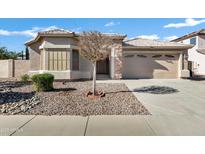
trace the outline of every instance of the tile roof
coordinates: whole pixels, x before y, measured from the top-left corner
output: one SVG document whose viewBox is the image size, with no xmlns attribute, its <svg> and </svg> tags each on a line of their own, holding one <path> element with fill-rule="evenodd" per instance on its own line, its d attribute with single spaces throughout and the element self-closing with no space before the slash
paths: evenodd
<svg viewBox="0 0 205 154">
<path fill-rule="evenodd" d="M 205 35 L 205 29 L 201 29 L 201 30 L 196 31 L 185 35 L 176 39 L 170 41 L 172 42 L 176 42 L 184 40 L 198 35 Z"/>
<path fill-rule="evenodd" d="M 123 42 L 123 46 L 125 47 L 142 48 L 191 48 L 192 46 L 193 45 L 189 45 L 175 42 L 162 41 L 156 40 L 144 39 L 140 38 L 136 38 L 134 39 L 128 40 Z"/>
<path fill-rule="evenodd" d="M 127 35 L 125 34 L 113 33 L 102 33 L 108 36 L 117 36 L 125 38 Z"/>
<path fill-rule="evenodd" d="M 53 35 L 58 34 L 73 34 L 74 32 L 68 30 L 60 29 L 51 29 L 53 30 L 42 31 L 44 32 L 39 32 L 39 34 L 55 34 Z"/>
<path fill-rule="evenodd" d="M 38 41 L 38 39 L 42 36 L 65 36 L 74 37 L 78 37 L 82 34 L 80 33 L 76 33 L 68 30 L 60 29 L 51 29 L 53 30 L 49 30 L 40 32 L 39 31 L 36 37 L 30 40 L 25 43 L 27 45 L 29 45 L 37 41 Z M 120 39 L 122 40 L 127 36 L 123 34 L 111 33 L 103 33 L 103 34 L 113 37 L 113 39 Z"/>
</svg>

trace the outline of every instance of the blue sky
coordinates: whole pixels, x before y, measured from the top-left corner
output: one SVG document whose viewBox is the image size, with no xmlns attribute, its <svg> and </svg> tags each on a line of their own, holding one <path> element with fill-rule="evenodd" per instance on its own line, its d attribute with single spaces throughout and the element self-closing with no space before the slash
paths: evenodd
<svg viewBox="0 0 205 154">
<path fill-rule="evenodd" d="M 4 46 L 13 51 L 18 51 L 25 50 L 24 42 L 31 39 L 35 36 L 38 31 L 42 31 L 56 28 L 65 29 L 78 32 L 84 31 L 95 30 L 102 32 L 111 33 L 118 33 L 127 34 L 127 37 L 130 38 L 138 37 L 152 39 L 169 40 L 186 34 L 200 29 L 205 28 L 205 19 L 201 19 L 197 18 L 193 19 L 171 18 L 128 18 L 124 19 L 118 18 L 67 18 L 63 19 L 59 18 L 55 19 L 51 18 L 40 18 L 42 19 L 35 18 L 27 19 L 21 18 L 16 18 L 14 19 L 10 18 L 8 19 L 0 19 L 0 47 Z"/>
</svg>

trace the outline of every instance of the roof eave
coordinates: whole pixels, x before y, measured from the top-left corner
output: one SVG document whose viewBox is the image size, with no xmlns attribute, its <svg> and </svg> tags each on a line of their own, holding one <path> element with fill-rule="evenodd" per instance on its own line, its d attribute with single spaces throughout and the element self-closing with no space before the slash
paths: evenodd
<svg viewBox="0 0 205 154">
<path fill-rule="evenodd" d="M 178 50 L 181 49 L 179 50 L 189 49 L 193 47 L 193 45 L 189 45 L 185 46 L 175 46 L 177 47 L 173 46 L 123 46 L 123 49 L 150 49 L 148 50 L 153 49 L 173 49 L 171 50 L 175 49 L 177 50 L 178 48 Z"/>
<path fill-rule="evenodd" d="M 203 32 L 205 29 L 201 29 L 201 30 L 196 31 L 188 34 L 180 37 L 176 39 L 170 41 L 172 42 L 176 42 L 184 40 L 189 38 L 194 37 L 198 35 L 204 35 L 204 32 Z"/>
<path fill-rule="evenodd" d="M 128 35 L 124 35 L 120 36 L 112 36 L 113 39 L 124 40 L 127 36 Z"/>
<path fill-rule="evenodd" d="M 63 37 L 61 36 L 68 37 L 74 37 L 78 36 L 74 33 L 68 34 L 46 34 L 38 33 L 36 37 L 32 40 L 25 42 L 25 45 L 28 46 L 38 41 L 40 37 Z"/>
<path fill-rule="evenodd" d="M 38 34 L 35 38 L 26 42 L 25 43 L 26 46 L 28 46 L 36 42 L 37 42 L 37 41 L 40 37 Z"/>
<path fill-rule="evenodd" d="M 80 35 L 73 32 L 74 33 L 66 34 L 44 34 L 40 32 L 39 32 L 36 37 L 32 40 L 25 42 L 25 45 L 28 46 L 38 41 L 40 37 L 52 37 L 50 36 L 57 37 L 62 37 L 60 36 L 69 37 L 79 37 Z M 114 36 L 115 35 L 111 36 L 113 39 L 119 40 L 123 40 L 128 36 L 126 35 L 118 35 Z"/>
<path fill-rule="evenodd" d="M 204 48 L 202 49 L 196 49 L 196 51 L 202 54 L 205 54 L 205 49 Z"/>
</svg>

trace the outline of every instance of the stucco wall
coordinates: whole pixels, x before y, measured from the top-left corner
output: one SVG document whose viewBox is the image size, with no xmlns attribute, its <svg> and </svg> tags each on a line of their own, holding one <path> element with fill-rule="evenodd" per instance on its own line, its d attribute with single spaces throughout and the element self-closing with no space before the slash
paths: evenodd
<svg viewBox="0 0 205 154">
<path fill-rule="evenodd" d="M 92 76 L 93 68 L 92 63 L 88 60 L 84 58 L 81 56 L 80 55 L 80 59 L 78 60 L 80 60 L 79 71 L 82 72 L 81 74 L 83 78 L 91 78 Z"/>
<path fill-rule="evenodd" d="M 195 73 L 193 74 L 200 75 L 205 75 L 205 55 L 198 52 L 197 49 L 205 48 L 205 36 L 196 36 L 196 45 L 192 48 L 188 50 L 188 61 L 189 61 L 193 62 L 192 71 Z M 183 43 L 188 43 L 188 44 L 190 43 L 190 39 L 186 39 L 188 40 L 184 40 Z"/>
<path fill-rule="evenodd" d="M 28 60 L 14 60 L 14 67 L 13 65 L 14 73 L 14 77 L 18 78 L 25 74 L 29 74 L 28 73 L 30 69 L 30 61 Z"/>
<path fill-rule="evenodd" d="M 11 67 L 9 65 L 11 64 L 8 64 L 12 62 L 8 60 L 0 60 L 0 78 L 7 78 L 12 77 L 10 75 L 10 71 L 11 71 L 9 67 Z"/>
<path fill-rule="evenodd" d="M 110 68 L 111 72 L 111 77 L 115 79 L 121 79 L 122 77 L 122 67 L 123 59 L 122 55 L 123 57 L 122 41 L 123 40 L 114 40 L 114 44 L 111 53 L 112 51 L 111 56 L 111 67 L 110 65 L 111 69 Z"/>
<path fill-rule="evenodd" d="M 195 72 L 195 74 L 204 75 L 205 75 L 205 55 L 200 53 L 196 51 L 195 52 L 195 60 L 197 64 L 196 64 L 198 67 Z M 205 36 L 198 36 L 198 49 L 200 49 L 205 48 Z"/>
<path fill-rule="evenodd" d="M 30 69 L 31 71 L 40 70 L 40 62 L 41 64 L 40 59 L 40 50 L 39 48 L 42 43 L 42 41 L 38 41 L 40 42 L 37 42 L 31 45 L 29 49 L 30 59 Z"/>
<path fill-rule="evenodd" d="M 24 74 L 27 74 L 30 68 L 30 61 L 28 60 L 0 60 L 0 78 L 9 78 L 14 77 L 18 78 Z"/>
<path fill-rule="evenodd" d="M 61 47 L 67 45 L 77 45 L 77 40 L 73 38 L 63 37 L 47 37 L 45 38 L 44 39 L 43 45 L 44 43 L 44 48 L 54 47 L 56 48 Z"/>
<path fill-rule="evenodd" d="M 204 35 L 200 35 L 199 37 L 198 35 L 198 47 L 199 49 L 204 48 L 205 48 L 205 36 Z"/>
</svg>

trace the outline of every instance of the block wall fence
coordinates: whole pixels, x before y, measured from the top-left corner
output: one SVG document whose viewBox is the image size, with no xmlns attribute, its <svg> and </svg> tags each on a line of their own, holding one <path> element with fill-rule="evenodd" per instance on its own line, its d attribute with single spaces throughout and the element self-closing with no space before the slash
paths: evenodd
<svg viewBox="0 0 205 154">
<path fill-rule="evenodd" d="M 24 74 L 28 74 L 28 72 L 30 69 L 30 61 L 28 60 L 16 60 L 11 59 L 7 60 L 0 60 L 0 78 L 11 78 L 16 77 L 14 78 L 19 78 Z"/>
</svg>

